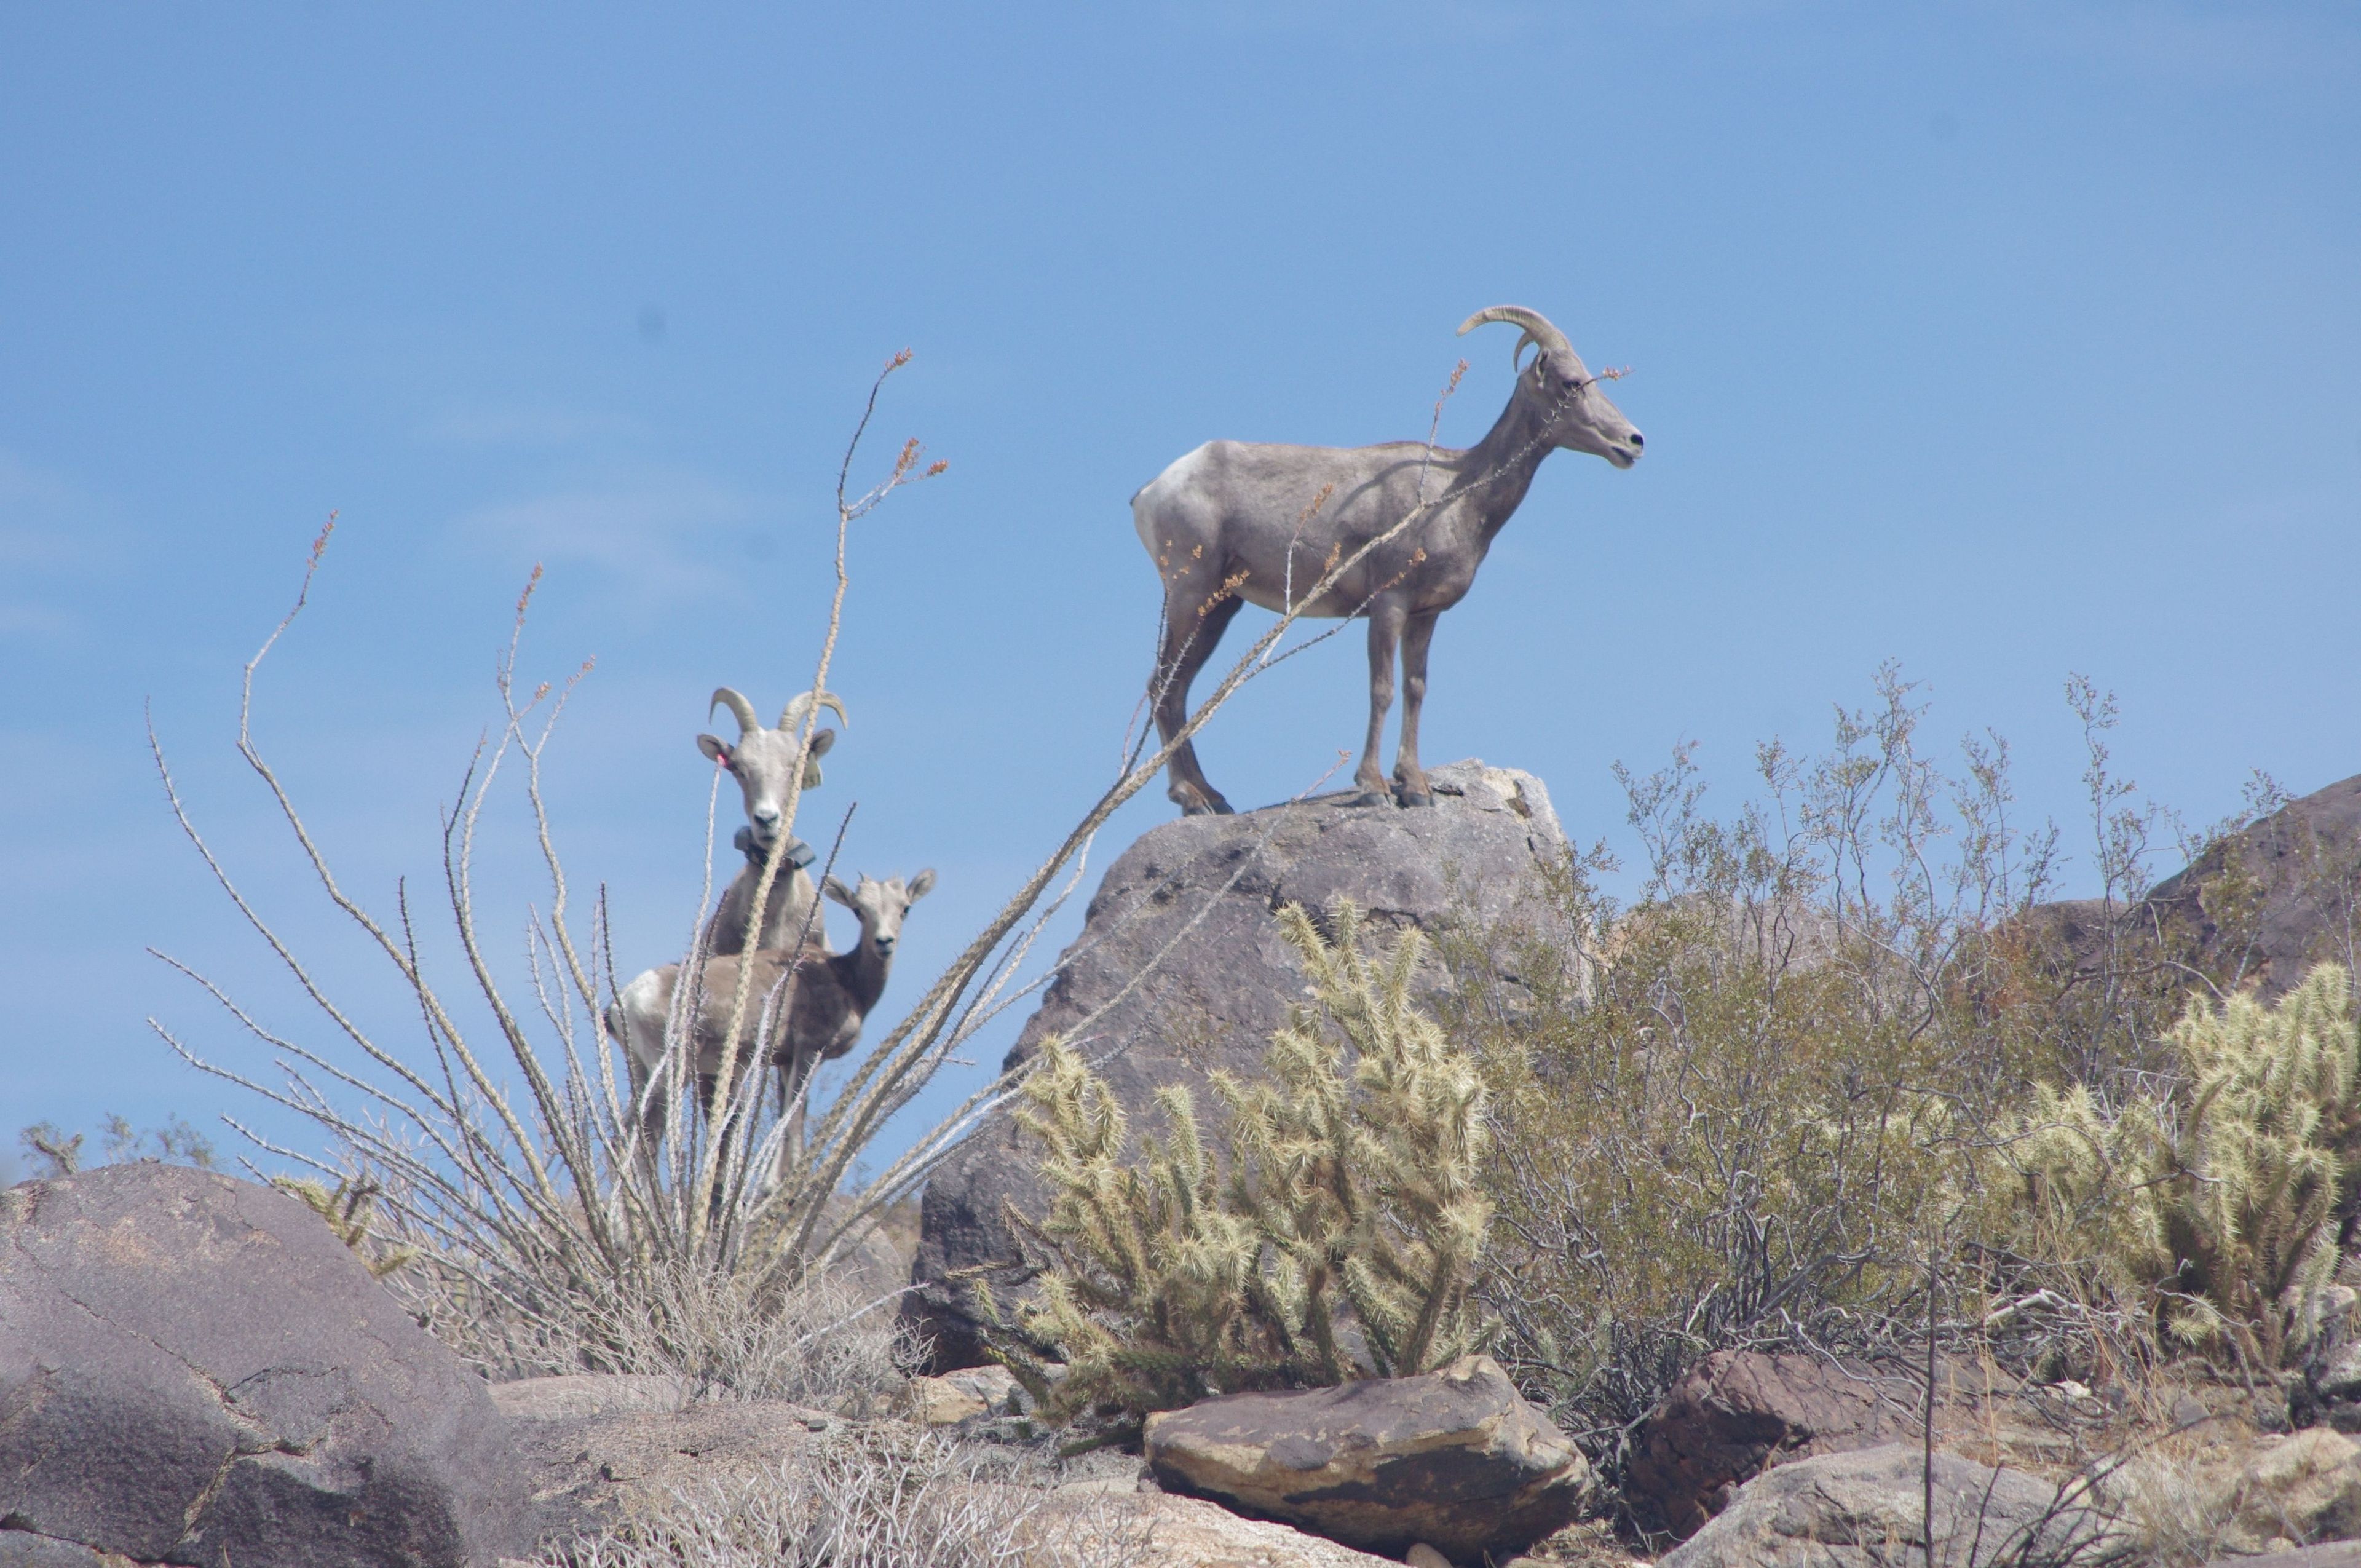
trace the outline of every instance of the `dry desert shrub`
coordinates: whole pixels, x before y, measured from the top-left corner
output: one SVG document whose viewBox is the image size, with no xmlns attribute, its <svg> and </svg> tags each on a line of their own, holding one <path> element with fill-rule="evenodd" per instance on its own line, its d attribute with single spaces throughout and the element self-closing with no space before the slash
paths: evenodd
<svg viewBox="0 0 2361 1568">
<path fill-rule="evenodd" d="M 506 1378 L 590 1371 L 676 1378 L 692 1398 L 702 1400 L 784 1400 L 860 1419 L 881 1414 L 923 1354 L 898 1321 L 894 1292 L 880 1296 L 840 1273 L 814 1274 L 792 1285 L 776 1285 L 674 1260 L 653 1262 L 624 1289 L 593 1285 L 576 1297 L 572 1318 L 558 1333 L 477 1301 L 466 1278 L 426 1263 L 394 1274 L 388 1285 L 423 1324 L 471 1362 Z"/>
<path fill-rule="evenodd" d="M 2047 919 L 2059 834 L 2014 821 L 2005 744 L 1987 737 L 1943 765 L 1921 743 L 1922 703 L 1888 670 L 1871 707 L 1838 714 L 1833 746 L 1817 758 L 1761 749 L 1759 803 L 1717 818 L 1686 750 L 1664 773 L 1623 778 L 1646 859 L 1639 894 L 1626 906 L 1599 890 L 1604 854 L 1570 858 L 1550 890 L 1565 932 L 1463 929 L 1444 948 L 1458 983 L 1447 1024 L 1483 1060 L 1496 1127 L 1489 1179 L 1497 1210 L 1481 1292 L 1506 1324 L 1500 1356 L 1612 1475 L 1627 1434 L 1690 1365 L 1718 1348 L 1784 1346 L 1922 1358 L 1929 1338 L 1992 1355 L 2017 1374 L 2092 1380 L 2176 1353 L 2151 1335 L 2154 1283 L 2092 1267 L 2098 1221 L 2142 1177 L 2119 1165 L 2048 1191 L 2051 1227 L 2035 1238 L 2016 1148 L 2053 1148 L 2027 1130 L 2067 1121 L 2038 1108 L 2079 1107 L 2091 1139 L 2202 1092 L 2176 1023 L 2192 989 L 2236 980 L 2202 971 L 2140 903 L 2165 817 L 2136 802 L 2107 768 L 2112 702 L 2079 681 L 2068 692 L 2086 728 L 2093 853 L 2104 884 L 2079 948 Z M 2321 1255 L 2274 1238 L 2222 1273 L 2243 1323 L 2299 1275 L 2316 1285 Z M 2194 859 L 2244 823 L 2234 819 L 2184 851 Z M 2298 1204 L 2316 1221 L 2323 1191 L 2315 1180 Z M 2225 918 L 2239 902 L 2226 867 Z"/>
<path fill-rule="evenodd" d="M 2000 961 L 1986 936 L 2037 898 L 2047 883 L 2049 843 L 2011 823 L 2004 749 L 1971 745 L 1959 776 L 1945 775 L 1919 749 L 1920 706 L 1889 672 L 1872 711 L 1839 715 L 1835 749 L 1808 762 L 1770 746 L 1759 757 L 1767 804 L 1718 821 L 1686 751 L 1665 773 L 1625 778 L 1633 825 L 1650 858 L 1641 894 L 1626 908 L 1598 890 L 1601 858 L 1568 860 L 1550 892 L 1571 940 L 1514 931 L 1461 932 L 1445 948 L 1458 981 L 1450 1025 L 1483 1061 L 1496 1127 L 1490 1179 L 1497 1213 L 1481 1293 L 1506 1324 L 1500 1357 L 1612 1474 L 1622 1437 L 1704 1354 L 1746 1343 L 1847 1343 L 1925 1327 L 1928 1262 L 1979 1229 L 1984 1204 L 1965 1155 L 2025 1069 L 1973 1016 Z"/>
</svg>

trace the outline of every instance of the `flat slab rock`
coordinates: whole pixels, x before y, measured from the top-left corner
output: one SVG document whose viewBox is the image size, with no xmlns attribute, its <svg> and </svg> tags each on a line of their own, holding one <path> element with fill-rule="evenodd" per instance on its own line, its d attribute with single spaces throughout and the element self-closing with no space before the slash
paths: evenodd
<svg viewBox="0 0 2361 1568">
<path fill-rule="evenodd" d="M 170 1562 L 202 1568 L 459 1568 L 526 1545 L 504 1420 L 481 1380 L 417 1326 L 307 1207 L 272 1190 L 190 1168 L 133 1163 L 0 1191 L 0 1564 Z"/>
<path fill-rule="evenodd" d="M 1496 1363 L 1477 1354 L 1424 1376 L 1363 1381 L 1326 1389 L 1228 1396 L 1148 1418 L 1145 1453 L 1158 1484 L 1169 1492 L 1209 1497 L 1246 1514 L 1294 1525 L 1352 1547 L 1398 1559 L 1415 1543 L 1425 1542 L 1457 1561 L 1507 1556 L 1570 1523 L 1594 1491 L 1594 1474 L 1574 1444 L 1521 1398 Z"/>
<path fill-rule="evenodd" d="M 1744 1486 L 1720 1513 L 1662 1561 L 1659 1568 L 1905 1568 L 1927 1562 L 1923 1448 L 1905 1442 L 1849 1453 L 1818 1455 L 1779 1465 Z M 2057 1486 L 2021 1471 L 1989 1468 L 1939 1451 L 1934 1454 L 1934 1561 L 1954 1567 L 2103 1560 L 2118 1542 L 2096 1513 L 2062 1502 Z"/>
<path fill-rule="evenodd" d="M 1229 816 L 1184 817 L 1150 829 L 1115 861 L 1091 903 L 1082 936 L 1061 954 L 1060 973 L 1003 1064 L 1011 1069 L 1032 1058 L 1045 1036 L 1071 1035 L 1088 1018 L 1092 1054 L 1115 1053 L 1099 1069 L 1137 1126 L 1153 1127 L 1152 1095 L 1165 1084 L 1186 1083 L 1210 1104 L 1203 1080 L 1217 1067 L 1252 1080 L 1261 1073 L 1272 1034 L 1304 993 L 1304 976 L 1272 916 L 1287 902 L 1319 912 L 1347 895 L 1380 927 L 1417 927 L 1432 935 L 1462 912 L 1483 923 L 1549 920 L 1535 872 L 1562 860 L 1566 843 L 1543 786 L 1533 775 L 1471 760 L 1429 770 L 1437 797 L 1432 809 L 1356 806 L 1338 795 Z M 929 1288 L 909 1298 L 905 1315 L 933 1347 L 935 1373 L 984 1363 L 963 1288 L 933 1283 L 1017 1255 L 1003 1216 L 1005 1202 L 1038 1216 L 1047 1205 L 1035 1148 L 1003 1113 L 987 1122 L 928 1180 L 913 1280 Z M 1003 1274 L 992 1285 L 1005 1310 L 1022 1295 L 1021 1281 Z M 1151 959 L 1178 941 L 1158 968 L 1140 980 Z"/>
</svg>

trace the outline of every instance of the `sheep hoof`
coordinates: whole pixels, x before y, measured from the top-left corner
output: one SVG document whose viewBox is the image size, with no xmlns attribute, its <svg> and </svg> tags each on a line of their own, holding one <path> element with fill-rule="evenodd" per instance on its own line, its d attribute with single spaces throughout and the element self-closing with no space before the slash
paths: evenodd
<svg viewBox="0 0 2361 1568">
<path fill-rule="evenodd" d="M 1365 792 L 1350 803 L 1356 807 L 1391 806 L 1396 804 L 1392 792 L 1383 787 Z"/>
<path fill-rule="evenodd" d="M 1414 793 L 1398 793 L 1399 805 L 1405 808 L 1432 807 L 1434 803 L 1433 795 L 1428 792 Z"/>
</svg>

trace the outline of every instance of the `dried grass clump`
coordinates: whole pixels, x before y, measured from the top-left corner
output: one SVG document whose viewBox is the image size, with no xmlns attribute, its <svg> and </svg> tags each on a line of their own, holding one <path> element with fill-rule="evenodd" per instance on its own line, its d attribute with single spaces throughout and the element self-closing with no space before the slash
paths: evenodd
<svg viewBox="0 0 2361 1568">
<path fill-rule="evenodd" d="M 1354 1378 L 1422 1374 L 1483 1345 L 1490 1325 L 1468 1292 L 1490 1212 L 1478 1176 L 1488 1143 L 1479 1073 L 1411 997 L 1423 945 L 1413 932 L 1375 957 L 1363 951 L 1360 913 L 1342 900 L 1331 912 L 1332 942 L 1297 905 L 1280 911 L 1280 930 L 1301 956 L 1317 1006 L 1298 1006 L 1269 1048 L 1268 1080 L 1248 1083 L 1217 1070 L 1211 1082 L 1229 1112 L 1220 1157 L 1211 1150 L 1186 1088 L 1167 1085 L 1156 1096 L 1168 1133 L 1129 1150 L 1125 1113 L 1108 1088 L 1070 1047 L 1051 1043 L 1027 1083 L 1020 1124 L 1042 1144 L 1052 1200 L 1043 1222 L 1013 1217 L 1046 1272 L 1039 1302 L 1021 1313 L 1021 1332 L 997 1335 L 1004 1356 L 1055 1420 L 1095 1409 L 1134 1424 L 1145 1414 L 1237 1389 L 1329 1386 Z M 1055 1382 L 1040 1352 L 1063 1364 Z"/>
<path fill-rule="evenodd" d="M 943 1439 L 876 1430 L 831 1437 L 816 1453 L 754 1473 L 678 1488 L 624 1525 L 542 1560 L 547 1568 L 1127 1568 L 1146 1556 L 1148 1530 L 1121 1497 L 1079 1502 L 993 1481 L 980 1456 Z"/>
<path fill-rule="evenodd" d="M 473 1295 L 465 1277 L 430 1264 L 396 1274 L 388 1284 L 425 1327 L 496 1380 L 588 1371 L 670 1377 L 697 1400 L 785 1400 L 858 1418 L 882 1414 L 922 1356 L 894 1311 L 897 1294 L 877 1295 L 839 1274 L 815 1275 L 792 1287 L 766 1285 L 752 1277 L 675 1260 L 653 1262 L 627 1286 L 586 1288 L 562 1332 L 549 1333 L 540 1320 L 505 1316 Z"/>
</svg>

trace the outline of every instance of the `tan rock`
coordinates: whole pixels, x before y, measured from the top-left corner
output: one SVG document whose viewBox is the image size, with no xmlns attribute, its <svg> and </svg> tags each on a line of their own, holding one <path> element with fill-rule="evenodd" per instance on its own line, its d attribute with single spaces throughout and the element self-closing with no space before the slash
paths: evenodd
<svg viewBox="0 0 2361 1568">
<path fill-rule="evenodd" d="M 2222 1553 L 2254 1553 L 2361 1536 L 2361 1443 L 2328 1429 L 2316 1428 L 2285 1436 L 2266 1436 L 2209 1454 L 2196 1463 L 2159 1458 L 2128 1467 L 2122 1490 L 2130 1511 L 2156 1525 L 2176 1526 L 2177 1536 L 2199 1536 Z"/>
<path fill-rule="evenodd" d="M 950 1426 L 980 1415 L 1016 1413 L 1022 1393 L 1015 1377 L 1005 1366 L 992 1365 L 962 1369 L 939 1376 L 914 1376 L 900 1397 L 900 1406 L 912 1420 L 928 1427 Z"/>
<path fill-rule="evenodd" d="M 2361 1534 L 2361 1443 L 2333 1431 L 2317 1428 L 2283 1437 L 2260 1439 L 2234 1479 L 2229 1495 L 2224 1497 L 2224 1510 L 2266 1545 L 2272 1536 L 2300 1544 L 2349 1539 Z"/>
<path fill-rule="evenodd" d="M 1440 1552 L 1427 1543 L 1420 1542 L 1411 1546 L 1402 1559 L 1408 1568 L 1454 1568 L 1448 1559 Z"/>
<path fill-rule="evenodd" d="M 949 1377 L 919 1376 L 912 1378 L 896 1401 L 899 1409 L 917 1423 L 928 1427 L 950 1426 L 985 1412 L 985 1402 L 958 1387 Z"/>
<path fill-rule="evenodd" d="M 1596 1485 L 1589 1466 L 1571 1442 L 1522 1398 L 1496 1363 L 1477 1354 L 1426 1376 L 1359 1381 L 1333 1388 L 1229 1396 L 1148 1418 L 1146 1454 L 1156 1479 L 1168 1491 L 1216 1498 L 1246 1514 L 1289 1522 L 1364 1551 L 1395 1555 L 1422 1541 L 1466 1562 L 1518 1551 L 1570 1522 Z"/>
</svg>

